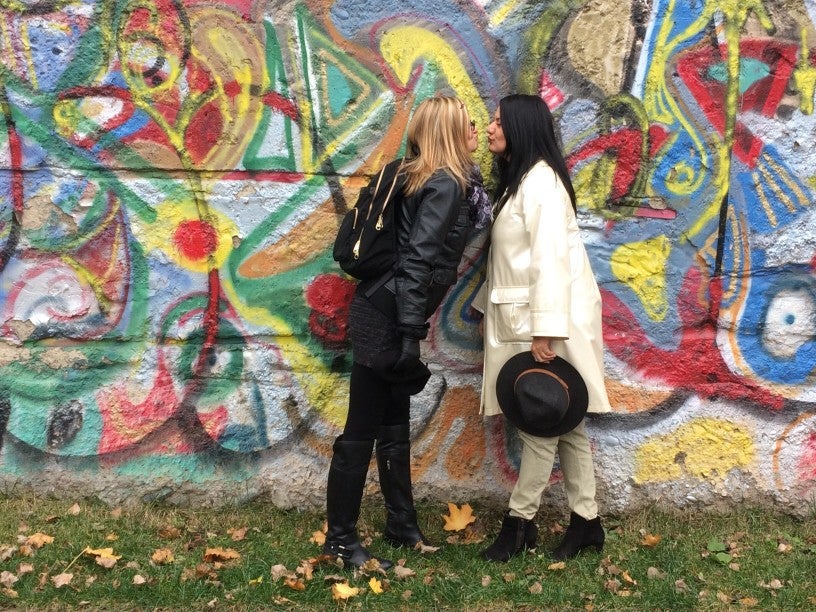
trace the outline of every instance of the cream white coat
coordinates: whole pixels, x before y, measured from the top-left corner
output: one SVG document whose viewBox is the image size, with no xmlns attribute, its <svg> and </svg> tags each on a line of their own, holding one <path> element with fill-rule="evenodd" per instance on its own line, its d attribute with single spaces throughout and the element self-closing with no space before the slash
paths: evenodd
<svg viewBox="0 0 816 612">
<path fill-rule="evenodd" d="M 568 193 L 550 166 L 541 160 L 527 172 L 515 195 L 507 201 L 494 220 L 487 266 L 487 278 L 474 300 L 473 306 L 485 314 L 482 412 L 487 415 L 501 414 L 495 390 L 498 372 L 507 359 L 529 349 L 533 335 L 554 338 L 551 346 L 555 353 L 567 360 L 579 371 L 589 389 L 589 412 L 607 412 L 611 409 L 604 383 L 603 345 L 601 322 L 601 298 L 580 233 Z"/>
</svg>

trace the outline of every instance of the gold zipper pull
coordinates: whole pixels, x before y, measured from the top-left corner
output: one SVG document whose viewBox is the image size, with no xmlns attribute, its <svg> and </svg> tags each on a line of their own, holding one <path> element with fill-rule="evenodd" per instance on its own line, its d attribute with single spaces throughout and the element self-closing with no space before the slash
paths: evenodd
<svg viewBox="0 0 816 612">
<path fill-rule="evenodd" d="M 378 231 L 382 230 L 383 226 L 383 220 L 382 213 L 379 214 L 378 220 L 374 228 Z"/>
<path fill-rule="evenodd" d="M 359 255 L 361 243 L 362 233 L 360 235 L 352 250 L 353 256 L 355 260 L 359 259 Z"/>
</svg>

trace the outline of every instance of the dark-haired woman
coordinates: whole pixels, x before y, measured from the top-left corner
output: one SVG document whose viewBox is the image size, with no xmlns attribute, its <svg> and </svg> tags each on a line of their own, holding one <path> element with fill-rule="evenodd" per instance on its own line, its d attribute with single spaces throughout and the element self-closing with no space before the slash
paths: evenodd
<svg viewBox="0 0 816 612">
<path fill-rule="evenodd" d="M 590 412 L 607 412 L 610 408 L 604 381 L 600 294 L 580 235 L 576 219 L 575 193 L 555 134 L 553 118 L 546 104 L 538 96 L 512 95 L 502 99 L 487 130 L 489 150 L 497 157 L 499 178 L 486 281 L 473 305 L 483 313 L 484 363 L 482 410 L 485 415 L 501 414 L 496 394 L 496 378 L 503 364 L 514 355 L 530 350 L 535 361 L 547 364 L 558 355 L 574 365 L 587 385 Z M 591 447 L 582 421 L 575 429 L 559 437 L 545 438 L 518 431 L 523 445 L 519 473 L 498 538 L 482 554 L 490 561 L 505 561 L 536 544 L 537 530 L 533 520 L 550 477 L 556 451 L 559 455 L 571 515 L 570 524 L 560 545 L 552 553 L 556 559 L 567 559 L 590 547 L 601 550 L 605 537 L 598 513 Z"/>
</svg>

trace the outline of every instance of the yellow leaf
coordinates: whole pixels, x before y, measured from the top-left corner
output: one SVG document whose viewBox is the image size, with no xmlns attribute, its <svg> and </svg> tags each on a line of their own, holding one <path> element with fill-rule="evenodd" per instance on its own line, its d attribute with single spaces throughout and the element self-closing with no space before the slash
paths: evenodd
<svg viewBox="0 0 816 612">
<path fill-rule="evenodd" d="M 52 582 L 56 588 L 60 588 L 69 584 L 73 578 L 73 574 L 69 573 L 61 573 L 50 578 Z"/>
<path fill-rule="evenodd" d="M 562 570 L 566 568 L 566 563 L 562 561 L 558 562 L 555 562 L 548 565 L 548 570 Z"/>
<path fill-rule="evenodd" d="M 52 543 L 55 539 L 53 537 L 40 532 L 38 532 L 26 538 L 26 544 L 36 549 L 40 549 L 43 545 Z"/>
<path fill-rule="evenodd" d="M 151 556 L 151 559 L 155 564 L 160 565 L 172 563 L 174 562 L 174 556 L 171 550 L 166 548 L 155 549 Z"/>
<path fill-rule="evenodd" d="M 309 541 L 319 546 L 323 546 L 325 544 L 326 536 L 325 532 L 319 531 L 314 531 Z"/>
<path fill-rule="evenodd" d="M 662 537 L 659 535 L 648 534 L 647 532 L 641 542 L 641 545 L 647 547 L 653 547 L 657 545 L 661 541 Z"/>
<path fill-rule="evenodd" d="M 235 559 L 239 559 L 241 555 L 235 550 L 230 548 L 226 549 L 218 547 L 220 548 L 206 548 L 203 559 L 208 562 L 223 562 Z"/>
<path fill-rule="evenodd" d="M 470 524 L 475 522 L 476 518 L 472 513 L 472 507 L 468 504 L 463 504 L 461 508 L 454 504 L 448 502 L 449 515 L 441 515 L 445 522 L 443 529 L 447 531 L 459 531 L 464 529 Z"/>
<path fill-rule="evenodd" d="M 83 552 L 89 555 L 99 557 L 109 557 L 113 558 L 117 560 L 121 558 L 121 556 L 117 556 L 113 554 L 113 548 L 106 548 L 96 549 L 86 548 Z"/>
<path fill-rule="evenodd" d="M 356 587 L 352 587 L 347 583 L 336 583 L 331 586 L 332 596 L 335 601 L 344 601 L 359 594 L 360 589 Z"/>
<path fill-rule="evenodd" d="M 635 585 L 638 583 L 633 579 L 632 579 L 628 572 L 629 571 L 623 571 L 622 576 L 623 580 L 631 584 Z"/>
<path fill-rule="evenodd" d="M 122 507 L 118 507 L 113 509 L 110 511 L 110 516 L 115 519 L 117 519 L 121 517 L 122 513 Z"/>
<path fill-rule="evenodd" d="M 115 541 L 119 539 L 118 535 L 112 532 L 106 535 L 105 540 L 108 541 Z"/>
<path fill-rule="evenodd" d="M 258 585 L 262 583 L 263 581 L 263 576 L 260 576 L 254 579 L 250 579 L 248 583 L 250 585 Z"/>
<path fill-rule="evenodd" d="M 383 589 L 381 581 L 374 577 L 369 580 L 369 587 L 371 591 L 375 594 L 379 594 L 383 593 Z"/>
<path fill-rule="evenodd" d="M 18 592 L 13 589 L 6 587 L 4 587 L 1 592 L 7 597 L 13 599 L 19 597 L 19 596 Z"/>
</svg>

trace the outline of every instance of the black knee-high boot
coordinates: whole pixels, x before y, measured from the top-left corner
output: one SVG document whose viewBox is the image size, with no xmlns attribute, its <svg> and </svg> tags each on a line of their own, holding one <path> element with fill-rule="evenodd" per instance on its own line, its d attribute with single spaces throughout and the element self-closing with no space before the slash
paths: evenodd
<svg viewBox="0 0 816 612">
<path fill-rule="evenodd" d="M 327 517 L 328 529 L 322 554 L 341 558 L 345 564 L 359 567 L 373 557 L 360 542 L 356 527 L 359 516 L 363 491 L 374 444 L 373 440 L 365 441 L 346 441 L 340 436 L 334 442 L 332 459 L 327 482 Z M 377 558 L 382 568 L 387 569 L 392 566 L 391 561 Z"/>
<path fill-rule="evenodd" d="M 380 427 L 376 445 L 376 454 L 381 490 L 384 498 L 387 515 L 383 538 L 394 547 L 405 546 L 415 547 L 418 543 L 428 546 L 428 542 L 418 525 L 412 490 L 410 458 L 410 425 L 406 424 Z"/>
</svg>

